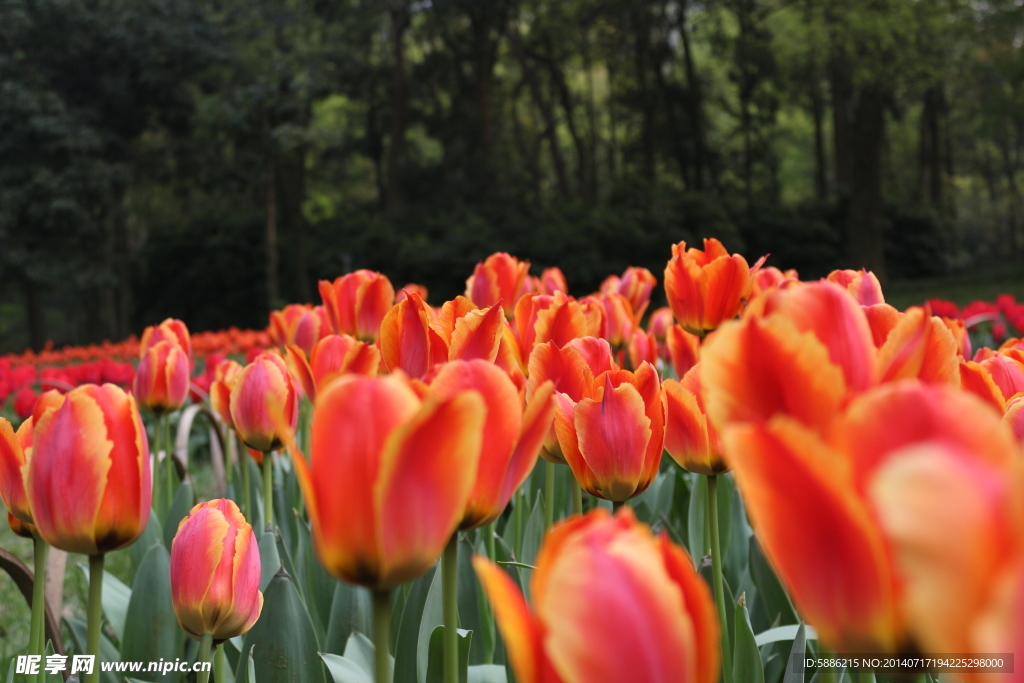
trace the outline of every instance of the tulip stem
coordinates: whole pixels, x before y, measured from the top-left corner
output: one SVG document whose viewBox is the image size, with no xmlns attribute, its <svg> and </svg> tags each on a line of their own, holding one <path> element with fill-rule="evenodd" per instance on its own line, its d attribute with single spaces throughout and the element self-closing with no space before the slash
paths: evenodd
<svg viewBox="0 0 1024 683">
<path fill-rule="evenodd" d="M 154 440 L 152 454 L 153 458 L 152 507 L 158 514 L 162 516 L 164 511 L 163 502 L 163 491 L 161 471 L 161 464 L 159 459 L 162 448 L 162 436 L 161 422 L 162 418 L 158 416 L 154 428 Z"/>
<path fill-rule="evenodd" d="M 551 527 L 554 521 L 555 491 L 555 476 L 556 472 L 554 463 L 546 460 L 546 495 L 545 518 L 545 528 Z"/>
<path fill-rule="evenodd" d="M 458 638 L 458 532 L 454 532 L 446 547 L 442 559 L 442 592 L 444 632 L 443 649 L 444 653 L 443 678 L 444 683 L 459 683 Z"/>
<path fill-rule="evenodd" d="M 573 511 L 575 515 L 583 515 L 583 495 L 582 488 L 576 479 L 573 477 L 570 484 L 572 490 L 573 502 Z"/>
<path fill-rule="evenodd" d="M 38 654 L 45 658 L 45 582 L 46 562 L 49 545 L 36 535 L 33 539 L 34 565 L 32 608 L 29 653 Z M 41 683 L 45 682 L 45 673 L 41 666 L 38 679 Z"/>
<path fill-rule="evenodd" d="M 484 526 L 486 546 L 489 558 L 493 561 L 497 562 L 496 549 L 497 522 L 496 521 Z"/>
<path fill-rule="evenodd" d="M 391 683 L 391 669 L 389 657 L 390 651 L 390 630 L 391 612 L 390 595 L 388 591 L 376 589 L 373 593 L 375 664 L 375 683 Z"/>
<path fill-rule="evenodd" d="M 173 506 L 174 494 L 173 480 L 174 476 L 174 468 L 172 456 L 170 433 L 170 415 L 165 415 L 161 417 L 164 436 L 163 441 L 165 453 L 166 469 L 166 480 L 165 484 L 166 494 L 166 504 L 168 513 Z"/>
<path fill-rule="evenodd" d="M 223 642 L 216 647 L 214 658 L 214 671 L 215 683 L 227 683 L 225 672 L 225 656 Z"/>
<path fill-rule="evenodd" d="M 100 554 L 90 556 L 89 563 L 89 589 L 87 611 L 87 641 L 86 654 L 94 656 L 92 673 L 86 674 L 83 683 L 98 683 L 101 666 L 100 659 L 100 651 L 102 616 L 102 593 L 105 555 Z"/>
<path fill-rule="evenodd" d="M 197 663 L 207 664 L 211 661 L 212 633 L 205 633 L 201 636 Z M 198 673 L 197 679 L 198 683 L 208 683 L 210 671 L 205 665 Z"/>
<path fill-rule="evenodd" d="M 265 528 L 273 530 L 273 451 L 264 453 L 263 460 L 263 483 Z"/>
<path fill-rule="evenodd" d="M 240 457 L 238 459 L 239 466 L 241 469 L 241 473 L 243 493 L 242 499 L 245 517 L 251 524 L 254 520 L 254 517 L 251 498 L 250 484 L 250 456 L 246 447 L 241 445 Z"/>
<path fill-rule="evenodd" d="M 707 499 L 707 515 L 709 520 L 713 583 L 715 600 L 717 605 L 721 634 L 723 662 L 729 663 L 723 669 L 725 683 L 732 683 L 732 673 L 730 664 L 733 660 L 730 641 L 724 593 L 720 541 L 717 496 L 717 475 L 709 475 L 707 479 L 708 494 Z"/>
<path fill-rule="evenodd" d="M 624 501 L 612 501 L 613 514 L 617 513 L 623 507 L 625 503 Z"/>
</svg>

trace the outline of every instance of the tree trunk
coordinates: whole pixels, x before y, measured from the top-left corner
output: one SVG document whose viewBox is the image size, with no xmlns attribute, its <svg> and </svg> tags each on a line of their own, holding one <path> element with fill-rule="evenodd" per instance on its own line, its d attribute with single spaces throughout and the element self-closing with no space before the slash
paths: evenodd
<svg viewBox="0 0 1024 683">
<path fill-rule="evenodd" d="M 941 85 L 932 85 L 924 94 L 920 119 L 919 162 L 919 186 L 918 191 L 921 201 L 941 210 L 943 202 L 943 175 L 942 138 L 940 120 L 944 106 L 944 98 Z"/>
<path fill-rule="evenodd" d="M 689 106 L 689 116 L 692 128 L 692 141 L 694 161 L 694 190 L 701 191 L 704 187 L 705 168 L 707 164 L 706 149 L 704 138 L 703 92 L 701 81 L 696 71 L 694 62 L 686 19 L 687 7 L 686 0 L 682 0 L 680 4 L 680 17 L 678 29 L 682 39 L 685 69 L 689 93 L 687 99 Z"/>
<path fill-rule="evenodd" d="M 648 73 L 651 61 L 650 52 L 650 25 L 647 4 L 639 3 L 634 5 L 633 19 L 635 39 L 635 48 L 634 52 L 636 79 L 639 90 L 640 106 L 642 114 L 641 144 L 642 162 L 642 172 L 645 179 L 653 185 L 657 181 L 656 150 L 655 104 L 648 82 Z"/>
<path fill-rule="evenodd" d="M 301 146 L 283 155 L 280 161 L 280 172 L 277 183 L 280 200 L 280 230 L 290 242 L 294 285 L 287 294 L 303 302 L 312 302 L 312 293 L 308 270 L 307 243 L 307 223 L 303 214 L 303 205 L 306 193 L 305 147 Z"/>
<path fill-rule="evenodd" d="M 268 311 L 273 311 L 278 307 L 280 299 L 279 276 L 278 228 L 277 217 L 277 177 L 274 160 L 267 162 L 265 222 L 265 253 L 266 303 Z"/>
<path fill-rule="evenodd" d="M 404 4 L 400 7 L 389 9 L 391 23 L 391 45 L 393 66 L 392 77 L 392 96 L 390 139 L 387 157 L 387 208 L 393 210 L 401 204 L 402 195 L 399 177 L 399 168 L 404 152 L 407 121 L 407 88 L 405 68 L 404 37 L 410 21 L 408 8 Z"/>
<path fill-rule="evenodd" d="M 876 83 L 862 88 L 857 99 L 853 121 L 850 128 L 851 168 L 850 198 L 846 218 L 846 234 L 847 256 L 850 266 L 856 268 L 866 268 L 874 272 L 878 278 L 884 282 L 886 278 L 883 235 L 882 155 L 885 122 L 884 115 L 884 92 Z"/>
<path fill-rule="evenodd" d="M 851 191 L 851 124 L 851 111 L 854 92 L 848 63 L 844 54 L 834 56 L 831 68 L 830 80 L 833 118 L 833 130 L 835 162 L 835 175 L 836 189 L 840 198 L 849 198 Z"/>
<path fill-rule="evenodd" d="M 41 351 L 47 340 L 47 331 L 45 317 L 45 311 L 39 284 L 26 277 L 23 281 L 23 290 L 25 297 L 25 307 L 29 337 L 29 344 L 33 351 Z"/>
<path fill-rule="evenodd" d="M 811 105 L 814 128 L 815 174 L 815 192 L 816 198 L 822 201 L 827 200 L 829 192 L 827 174 L 827 154 L 824 137 L 824 111 L 825 107 L 819 84 L 813 82 L 811 93 Z"/>
</svg>

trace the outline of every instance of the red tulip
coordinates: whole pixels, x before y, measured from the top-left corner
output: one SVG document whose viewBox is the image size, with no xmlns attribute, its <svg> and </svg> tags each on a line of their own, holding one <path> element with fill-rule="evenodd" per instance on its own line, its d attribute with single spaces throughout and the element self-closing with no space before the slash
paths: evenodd
<svg viewBox="0 0 1024 683">
<path fill-rule="evenodd" d="M 665 268 L 665 286 L 668 300 L 677 321 L 687 331 L 699 334 L 719 327 L 723 322 L 736 317 L 751 294 L 754 277 L 764 259 L 760 260 L 751 268 L 742 256 L 729 254 L 717 239 L 704 239 L 704 251 L 693 248 L 687 250 L 685 241 L 672 246 L 673 256 Z"/>
<path fill-rule="evenodd" d="M 687 553 L 663 535 L 654 538 L 647 526 L 637 523 L 628 506 L 612 517 L 602 510 L 558 524 L 545 537 L 531 581 L 532 611 L 512 579 L 499 566 L 479 555 L 472 561 L 494 610 L 497 624 L 507 648 L 509 660 L 519 683 L 621 683 L 628 680 L 649 683 L 715 683 L 719 675 L 719 627 L 708 586 L 697 574 Z"/>
<path fill-rule="evenodd" d="M 233 428 L 234 425 L 230 410 L 230 395 L 236 379 L 243 368 L 237 361 L 227 359 L 217 364 L 214 371 L 214 378 L 210 385 L 209 394 L 211 405 L 226 425 Z"/>
<path fill-rule="evenodd" d="M 595 298 L 577 302 L 563 293 L 559 292 L 552 295 L 531 294 L 521 297 L 515 307 L 514 328 L 523 358 L 527 362 L 532 349 L 539 344 L 552 341 L 560 348 L 576 338 L 601 335 L 604 315 L 603 303 Z"/>
<path fill-rule="evenodd" d="M 258 544 L 252 529 L 234 502 L 226 498 L 197 504 L 179 524 L 172 545 L 170 559 L 170 576 L 173 607 L 180 626 L 197 641 L 205 634 L 212 634 L 213 641 L 218 643 L 247 632 L 260 617 L 264 598 L 260 591 L 261 563 Z"/>
<path fill-rule="evenodd" d="M 858 271 L 852 270 L 835 270 L 828 275 L 827 280 L 847 289 L 857 302 L 865 306 L 871 306 L 885 303 L 880 283 L 875 275 L 869 271 L 862 269 Z"/>
<path fill-rule="evenodd" d="M 646 268 L 630 266 L 623 274 L 621 278 L 614 275 L 607 277 L 602 283 L 600 288 L 601 294 L 621 294 L 629 301 L 631 308 L 637 319 L 641 319 L 650 302 L 651 293 L 657 282 L 656 277 Z"/>
<path fill-rule="evenodd" d="M 135 399 L 121 388 L 108 384 L 81 386 L 67 393 L 58 406 L 56 400 L 39 402 L 34 415 L 33 447 L 25 477 L 25 486 L 34 521 L 42 538 L 52 546 L 71 552 L 94 555 L 118 549 L 135 541 L 145 530 L 151 507 L 151 480 L 148 442 Z"/>
<path fill-rule="evenodd" d="M 279 448 L 283 445 L 282 436 L 277 427 L 279 420 L 294 429 L 298 418 L 298 395 L 294 381 L 283 359 L 273 353 L 263 353 L 240 372 L 234 382 L 230 396 L 230 412 L 235 429 L 242 441 L 251 448 L 263 452 L 268 452 Z M 274 411 L 279 411 L 282 415 L 275 415 Z"/>
<path fill-rule="evenodd" d="M 729 469 L 722 457 L 721 445 L 717 431 L 707 417 L 700 383 L 699 368 L 695 366 L 686 373 L 681 380 L 667 379 L 662 383 L 666 405 L 665 449 L 680 466 L 689 471 L 709 476 L 720 474 Z"/>
<path fill-rule="evenodd" d="M 8 511 L 18 519 L 30 524 L 33 520 L 23 480 L 23 468 L 32 450 L 33 421 L 31 416 L 20 425 L 16 433 L 7 419 L 0 418 L 0 498 Z"/>
<path fill-rule="evenodd" d="M 143 351 L 133 383 L 133 392 L 141 407 L 157 415 L 162 415 L 180 409 L 188 398 L 190 379 L 190 361 L 185 352 L 175 343 L 168 341 L 159 341 Z"/>
<path fill-rule="evenodd" d="M 314 347 L 308 361 L 304 352 L 295 347 L 286 348 L 286 362 L 294 377 L 310 400 L 315 400 L 317 390 L 336 377 L 348 373 L 371 375 L 377 374 L 381 358 L 381 354 L 377 347 L 357 340 L 347 335 L 330 335 L 320 340 Z"/>
<path fill-rule="evenodd" d="M 140 355 L 153 346 L 161 341 L 167 341 L 178 345 L 185 353 L 191 361 L 192 357 L 192 347 L 191 338 L 188 328 L 181 320 L 169 318 L 159 324 L 145 328 L 140 343 Z"/>
<path fill-rule="evenodd" d="M 392 285 L 387 277 L 379 273 L 367 270 L 358 270 L 338 278 L 332 283 L 328 281 L 320 281 L 319 288 L 324 308 L 336 334 L 346 334 L 364 341 L 375 341 L 378 335 L 381 322 L 395 301 L 395 293 Z"/>
<path fill-rule="evenodd" d="M 331 323 L 323 306 L 315 306 L 296 304 L 291 304 L 279 311 L 270 312 L 270 324 L 268 328 L 268 332 L 273 343 L 282 349 L 289 345 L 294 345 L 301 349 L 308 355 L 316 343 L 332 331 Z"/>
<path fill-rule="evenodd" d="M 511 317 L 517 300 L 524 293 L 524 285 L 530 266 L 529 261 L 521 261 L 504 252 L 493 254 L 477 264 L 472 275 L 467 279 L 465 296 L 480 308 L 489 308 L 500 303 L 507 317 Z"/>
</svg>

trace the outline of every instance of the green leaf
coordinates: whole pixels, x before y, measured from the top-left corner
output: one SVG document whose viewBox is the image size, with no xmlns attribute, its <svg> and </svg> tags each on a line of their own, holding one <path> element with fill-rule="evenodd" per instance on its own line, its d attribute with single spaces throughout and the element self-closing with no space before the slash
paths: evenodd
<svg viewBox="0 0 1024 683">
<path fill-rule="evenodd" d="M 522 556 L 515 559 L 526 565 L 534 565 L 537 556 L 544 536 L 545 528 L 544 508 L 542 498 L 538 497 L 525 527 L 522 544 Z M 521 584 L 525 596 L 529 601 L 529 578 L 531 570 L 523 568 L 523 579 Z"/>
<path fill-rule="evenodd" d="M 170 560 L 168 550 L 158 543 L 151 547 L 135 576 L 128 608 L 125 635 L 122 641 L 121 656 L 124 661 L 157 661 L 161 659 L 172 661 L 182 653 L 185 634 L 178 624 L 173 610 L 170 577 Z M 151 681 L 174 681 L 178 675 L 169 672 L 165 677 L 158 672 L 141 672 L 138 677 Z"/>
<path fill-rule="evenodd" d="M 458 604 L 459 626 L 477 635 L 486 628 L 484 606 L 481 601 L 482 589 L 472 565 L 473 546 L 464 538 L 459 542 L 458 565 Z M 484 649 L 481 643 L 470 652 L 470 664 L 484 664 Z"/>
<path fill-rule="evenodd" d="M 326 683 L 323 664 L 318 652 L 316 636 L 308 614 L 291 577 L 285 571 L 279 571 L 270 582 L 265 592 L 263 612 L 253 628 L 245 635 L 243 651 L 251 651 L 254 664 L 255 679 L 261 683 Z M 244 683 L 241 667 L 236 683 Z"/>
<path fill-rule="evenodd" d="M 733 681 L 748 683 L 764 683 L 764 673 L 759 649 L 755 640 L 745 603 L 745 598 L 741 597 L 735 608 L 733 650 Z"/>
<path fill-rule="evenodd" d="M 105 570 L 103 577 L 102 601 L 103 613 L 106 619 L 111 626 L 119 642 L 123 641 L 125 626 L 132 590 L 112 574 Z M 78 567 L 83 574 L 87 585 L 89 580 L 89 568 L 83 563 L 78 563 Z"/>
<path fill-rule="evenodd" d="M 431 633 L 429 644 L 428 667 L 424 683 L 443 683 L 444 651 L 444 632 L 445 626 L 440 625 L 435 627 Z M 459 683 L 467 683 L 468 673 L 468 661 L 472 638 L 472 632 L 457 628 L 458 640 L 458 667 Z"/>
<path fill-rule="evenodd" d="M 794 664 L 795 658 L 803 658 L 806 653 L 806 633 L 804 625 L 800 624 L 797 630 L 786 666 L 783 683 L 804 683 L 804 670 L 801 666 L 798 671 Z M 760 637 L 765 634 L 759 634 Z"/>
<path fill-rule="evenodd" d="M 416 649 L 416 670 L 418 683 L 423 683 L 427 674 L 429 659 L 429 650 L 432 634 L 437 625 L 443 623 L 443 603 L 442 572 L 439 568 L 435 573 L 424 604 L 423 612 L 419 628 Z"/>
<path fill-rule="evenodd" d="M 325 570 L 318 560 L 312 543 L 309 526 L 304 520 L 298 519 L 296 527 L 297 540 L 296 557 L 296 568 L 302 578 L 301 584 L 306 596 L 307 605 L 315 622 L 319 622 L 324 638 L 325 650 L 329 652 L 333 651 L 326 644 L 338 581 Z M 351 629 L 343 636 L 342 648 L 352 630 L 358 630 L 366 634 L 370 633 L 368 625 L 364 628 Z M 366 597 L 366 606 L 367 614 L 371 612 L 369 595 L 365 589 L 360 589 Z"/>
<path fill-rule="evenodd" d="M 269 531 L 264 531 L 259 540 L 259 548 L 261 563 L 261 575 L 260 588 L 265 593 L 271 581 L 277 574 L 282 567 L 281 559 L 279 554 L 275 535 Z"/>
<path fill-rule="evenodd" d="M 164 544 L 167 549 L 172 548 L 172 543 L 178 529 L 179 523 L 188 515 L 195 503 L 194 489 L 190 480 L 186 479 L 177 489 L 173 501 L 163 525 L 164 539 Z"/>
<path fill-rule="evenodd" d="M 797 624 L 799 620 L 786 592 L 768 563 L 755 537 L 751 536 L 749 540 L 749 567 L 752 579 L 758 591 L 758 597 L 765 610 L 769 625 L 784 625 Z"/>
<path fill-rule="evenodd" d="M 351 635 L 356 632 L 367 634 L 372 632 L 372 598 L 368 589 L 342 582 L 336 582 L 327 628 L 325 650 L 330 653 L 338 654 L 343 653 Z"/>
<path fill-rule="evenodd" d="M 119 683 L 116 672 L 104 671 L 100 667 L 100 662 L 116 662 L 121 661 L 119 652 L 110 641 L 105 634 L 101 633 L 100 654 L 100 661 L 95 663 L 95 667 L 100 668 L 100 683 Z M 87 651 L 86 647 L 87 639 L 87 625 L 85 621 L 72 617 L 64 616 L 63 620 L 69 631 L 74 647 L 74 653 L 84 655 Z M 72 662 L 69 657 L 68 663 Z"/>
<path fill-rule="evenodd" d="M 468 667 L 468 683 L 508 683 L 504 666 L 496 665 L 479 665 Z"/>
<path fill-rule="evenodd" d="M 335 683 L 374 683 L 374 679 L 372 675 L 363 670 L 358 664 L 340 655 L 325 653 L 321 653 L 320 656 L 325 664 L 331 677 Z"/>
<path fill-rule="evenodd" d="M 156 512 L 151 510 L 148 522 L 146 528 L 141 536 L 127 548 L 132 562 L 133 567 L 137 570 L 140 566 L 145 558 L 150 548 L 155 544 L 163 544 L 163 527 Z"/>
<path fill-rule="evenodd" d="M 354 662 L 371 677 L 375 676 L 375 646 L 365 635 L 358 633 L 353 633 L 350 637 L 344 651 L 344 657 L 349 660 Z M 393 674 L 393 664 L 392 666 L 392 676 Z"/>
<path fill-rule="evenodd" d="M 707 533 L 707 487 L 706 478 L 702 475 L 695 475 L 694 485 L 689 501 L 689 507 L 687 519 L 687 535 L 689 543 L 688 549 L 695 562 L 700 562 L 701 558 L 709 556 L 710 550 Z"/>
<path fill-rule="evenodd" d="M 800 624 L 775 627 L 756 635 L 756 642 L 759 647 L 775 642 L 790 641 L 794 641 L 797 637 L 802 635 L 806 640 L 817 640 L 816 630 L 813 627 Z"/>
<path fill-rule="evenodd" d="M 417 668 L 417 651 L 420 629 L 427 599 L 434 576 L 440 574 L 436 566 L 412 582 L 402 613 L 395 650 L 395 672 L 394 683 L 418 683 Z"/>
</svg>

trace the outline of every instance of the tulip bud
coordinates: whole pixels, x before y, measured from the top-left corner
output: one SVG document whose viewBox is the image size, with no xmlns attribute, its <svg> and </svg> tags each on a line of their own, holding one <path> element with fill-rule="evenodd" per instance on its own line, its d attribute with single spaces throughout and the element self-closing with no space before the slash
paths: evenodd
<svg viewBox="0 0 1024 683">
<path fill-rule="evenodd" d="M 169 318 L 157 325 L 147 327 L 144 331 L 140 341 L 140 355 L 160 341 L 168 341 L 180 347 L 192 362 L 192 349 L 190 333 L 185 323 L 180 320 Z"/>
<path fill-rule="evenodd" d="M 336 334 L 346 334 L 364 341 L 374 341 L 378 337 L 381 322 L 395 300 L 394 288 L 387 277 L 379 273 L 367 270 L 359 270 L 337 278 L 333 283 L 329 281 L 320 281 L 319 288 L 324 308 Z"/>
<path fill-rule="evenodd" d="M 157 415 L 162 415 L 180 409 L 184 404 L 188 396 L 190 379 L 190 364 L 188 356 L 178 345 L 169 341 L 160 341 L 143 350 L 133 384 L 133 392 L 141 407 Z"/>
<path fill-rule="evenodd" d="M 197 641 L 205 634 L 212 634 L 213 642 L 220 642 L 247 632 L 261 615 L 263 596 L 259 589 L 261 574 L 261 562 L 256 537 L 235 503 L 227 498 L 197 504 L 180 523 L 172 544 L 170 562 L 170 576 L 173 607 L 180 626 Z"/>
<path fill-rule="evenodd" d="M 251 448 L 263 452 L 274 451 L 282 446 L 282 438 L 276 429 L 277 417 L 270 413 L 275 410 L 283 412 L 283 421 L 293 429 L 297 426 L 298 412 L 298 395 L 294 381 L 283 359 L 275 354 L 263 353 L 243 369 L 234 381 L 230 397 L 230 412 L 235 429 L 242 441 Z"/>
<path fill-rule="evenodd" d="M 518 298 L 524 293 L 524 284 L 528 274 L 530 265 L 528 261 L 522 261 L 504 252 L 493 254 L 477 264 L 472 275 L 467 279 L 465 296 L 478 306 L 488 308 L 500 303 L 507 317 L 511 318 Z"/>
<path fill-rule="evenodd" d="M 209 389 L 210 402 L 213 408 L 229 428 L 234 426 L 230 411 L 230 399 L 231 391 L 237 379 L 243 368 L 238 362 L 229 359 L 223 361 L 217 365 L 214 371 L 214 377 Z"/>
<path fill-rule="evenodd" d="M 25 485 L 34 522 L 42 538 L 50 545 L 69 552 L 95 555 L 119 549 L 135 541 L 145 530 L 151 508 L 151 480 L 148 441 L 134 397 L 115 385 L 90 385 L 81 386 L 67 393 L 58 406 L 52 401 L 40 401 L 34 414 L 33 447 L 25 478 Z"/>
<path fill-rule="evenodd" d="M 6 419 L 0 417 L 0 499 L 14 517 L 26 523 L 31 523 L 33 519 L 23 481 L 23 469 L 27 459 L 31 455 L 33 428 L 33 421 L 30 417 L 24 421 L 16 432 Z"/>
<path fill-rule="evenodd" d="M 753 278 L 764 259 L 760 260 L 751 268 L 741 254 L 730 255 L 717 239 L 704 239 L 704 251 L 694 248 L 686 249 L 686 242 L 681 242 L 672 247 L 673 255 L 665 269 L 665 287 L 668 300 L 677 321 L 687 331 L 698 334 L 717 328 L 725 321 L 735 318 L 752 292 Z"/>
<path fill-rule="evenodd" d="M 717 432 L 706 416 L 700 383 L 699 368 L 695 365 L 683 376 L 682 380 L 666 379 L 663 383 L 667 409 L 665 449 L 680 466 L 689 471 L 709 476 L 720 474 L 728 469 L 721 456 L 721 446 Z"/>
</svg>

